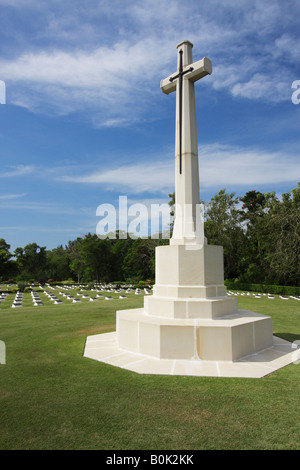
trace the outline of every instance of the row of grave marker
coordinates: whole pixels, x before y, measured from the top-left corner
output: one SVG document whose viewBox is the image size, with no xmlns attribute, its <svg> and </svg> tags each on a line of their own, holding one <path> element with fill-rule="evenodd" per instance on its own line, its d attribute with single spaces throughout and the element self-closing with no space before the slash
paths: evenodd
<svg viewBox="0 0 300 470">
<path fill-rule="evenodd" d="M 266 297 L 271 300 L 276 298 L 275 297 L 275 296 L 271 294 L 262 293 L 264 294 L 258 293 L 253 293 L 247 292 L 249 293 L 241 292 L 236 292 L 228 291 L 227 295 L 228 294 L 230 296 L 254 296 L 254 298 L 259 298 Z M 294 296 L 289 296 L 279 295 L 278 297 L 283 300 L 289 300 L 289 298 L 300 301 L 300 297 Z"/>
<path fill-rule="evenodd" d="M 73 288 L 60 288 L 59 294 L 68 299 L 66 300 L 72 300 L 72 303 L 79 303 L 83 299 L 89 299 L 89 301 L 96 301 L 103 297 L 106 300 L 111 300 L 115 298 L 109 295 L 104 296 L 102 292 L 105 290 L 109 292 L 119 293 L 119 299 L 127 299 L 126 295 L 121 295 L 124 289 L 115 289 L 111 288 L 105 289 L 104 288 L 98 289 L 90 289 L 97 292 L 96 297 L 92 297 L 83 293 L 85 290 L 83 289 L 78 293 L 76 295 L 82 299 L 74 298 L 76 297 L 61 290 L 70 290 Z M 275 296 L 270 294 L 262 294 L 228 291 L 228 296 L 253 296 L 256 298 L 261 298 L 264 296 L 271 300 L 275 298 Z M 43 289 L 43 293 L 56 305 L 65 303 L 60 299 L 56 295 L 41 287 Z M 17 292 L 12 304 L 12 308 L 22 307 L 23 297 L 23 293 Z M 44 304 L 37 292 L 33 291 L 32 290 L 31 295 L 34 306 L 43 306 Z M 279 295 L 279 299 L 288 300 L 289 298 L 300 301 L 300 297 L 294 296 L 287 296 Z M 0 296 L 0 303 L 5 300 L 9 294 L 3 292 Z M 152 294 L 151 289 L 143 288 L 146 295 Z M 137 295 L 141 295 L 141 288 L 136 288 L 134 293 Z M 127 288 L 124 292 L 128 294 L 133 292 L 133 288 Z M 48 286 L 51 290 L 56 288 Z"/>
<path fill-rule="evenodd" d="M 111 300 L 115 298 L 111 296 L 104 296 L 102 293 L 104 289 L 101 290 L 96 290 L 97 294 L 96 297 L 91 297 L 82 293 L 86 291 L 83 291 L 76 294 L 83 299 L 89 299 L 89 301 L 96 301 L 100 298 L 105 298 L 105 300 Z M 55 305 L 62 304 L 63 300 L 59 299 L 56 295 L 43 288 L 40 286 L 43 290 L 43 292 Z M 12 304 L 12 308 L 22 307 L 23 297 L 23 293 L 17 292 L 15 296 L 14 300 Z M 37 292 L 33 291 L 32 290 L 31 295 L 34 306 L 43 306 L 44 304 Z M 81 299 L 75 298 L 75 296 L 60 291 L 59 294 L 67 298 L 67 300 L 72 300 L 72 303 L 76 303 L 81 302 Z M 2 293 L 0 296 L 0 303 L 5 300 L 9 294 L 7 293 Z M 109 289 L 108 292 L 114 292 L 119 294 L 124 290 L 120 289 Z M 141 288 L 136 288 L 134 293 L 137 295 L 141 295 Z M 150 289 L 144 288 L 145 295 L 148 295 L 152 293 Z M 128 293 L 132 293 L 133 289 L 129 288 L 124 292 Z M 125 299 L 128 298 L 124 295 L 119 295 L 119 299 Z M 54 289 L 53 286 L 49 288 Z"/>
</svg>

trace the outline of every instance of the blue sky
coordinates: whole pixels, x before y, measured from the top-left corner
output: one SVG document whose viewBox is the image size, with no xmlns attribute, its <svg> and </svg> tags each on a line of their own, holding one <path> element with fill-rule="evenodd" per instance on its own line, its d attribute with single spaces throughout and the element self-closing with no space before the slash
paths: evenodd
<svg viewBox="0 0 300 470">
<path fill-rule="evenodd" d="M 174 186 L 175 95 L 164 95 L 160 89 L 160 80 L 175 72 L 177 60 L 177 44 L 185 39 L 192 41 L 194 62 L 207 55 L 213 63 L 213 73 L 196 83 L 196 99 L 201 198 L 207 201 L 222 188 L 241 196 L 253 189 L 261 191 L 290 192 L 300 180 L 300 106 L 292 102 L 293 82 L 300 79 L 300 0 L 190 0 L 186 2 L 158 0 L 0 0 L 0 78 L 6 85 L 6 104 L 0 104 L 0 235 L 13 249 L 35 242 L 50 249 L 90 232 L 95 233 L 99 217 L 95 216 L 98 205 L 108 203 L 118 207 L 119 196 L 127 196 L 129 203 L 167 203 Z"/>
</svg>

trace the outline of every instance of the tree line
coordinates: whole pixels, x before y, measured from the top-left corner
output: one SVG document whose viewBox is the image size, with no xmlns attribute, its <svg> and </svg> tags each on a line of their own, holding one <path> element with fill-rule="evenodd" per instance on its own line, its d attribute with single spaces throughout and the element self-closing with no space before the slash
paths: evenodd
<svg viewBox="0 0 300 470">
<path fill-rule="evenodd" d="M 203 203 L 205 207 L 204 231 L 209 244 L 222 245 L 224 249 L 224 279 L 235 280 L 242 282 L 300 286 L 300 182 L 297 187 L 279 197 L 273 192 L 264 194 L 255 190 L 249 191 L 241 198 L 223 188 L 207 203 Z M 12 254 L 9 243 L 0 238 L 0 281 L 34 281 L 45 282 L 51 280 L 59 282 L 70 279 L 76 282 L 121 282 L 149 280 L 155 281 L 155 247 L 170 242 L 162 237 L 154 238 L 135 238 L 122 235 L 117 231 L 114 238 L 101 239 L 90 233 L 51 250 L 33 243 L 15 249 Z M 174 194 L 170 194 L 170 207 L 174 202 Z"/>
</svg>

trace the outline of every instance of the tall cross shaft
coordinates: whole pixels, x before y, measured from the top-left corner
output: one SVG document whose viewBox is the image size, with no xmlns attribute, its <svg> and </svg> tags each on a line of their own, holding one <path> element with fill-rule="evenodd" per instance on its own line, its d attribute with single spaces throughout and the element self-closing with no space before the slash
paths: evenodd
<svg viewBox="0 0 300 470">
<path fill-rule="evenodd" d="M 178 89 L 179 95 L 179 155 L 180 159 L 179 164 L 179 169 L 180 175 L 182 172 L 182 92 L 183 76 L 188 73 L 192 71 L 193 71 L 193 66 L 188 69 L 184 71 L 183 68 L 183 51 L 181 48 L 179 51 L 179 69 L 178 74 L 170 78 L 169 81 L 172 82 L 176 79 L 179 78 L 179 91 Z"/>
<path fill-rule="evenodd" d="M 200 204 L 199 183 L 198 150 L 195 97 L 194 82 L 212 73 L 212 65 L 209 59 L 205 57 L 201 60 L 193 63 L 192 54 L 192 50 L 193 44 L 188 41 L 183 41 L 177 45 L 178 53 L 177 72 L 162 80 L 160 86 L 163 93 L 168 94 L 177 90 L 176 97 L 175 160 L 175 218 L 173 232 L 170 244 L 200 244 L 204 243 L 204 234 L 200 235 L 199 229 L 201 225 L 200 214 L 199 210 Z"/>
</svg>

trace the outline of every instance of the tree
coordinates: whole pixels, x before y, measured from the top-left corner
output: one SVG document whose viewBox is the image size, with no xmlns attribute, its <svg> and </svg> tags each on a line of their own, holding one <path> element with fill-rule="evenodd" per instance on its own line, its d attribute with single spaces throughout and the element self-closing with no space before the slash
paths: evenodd
<svg viewBox="0 0 300 470">
<path fill-rule="evenodd" d="M 246 226 L 246 231 L 248 242 L 247 266 L 245 269 L 241 279 L 250 282 L 258 282 L 285 285 L 299 285 L 300 281 L 299 267 L 300 261 L 300 185 L 298 182 L 298 188 L 292 189 L 291 193 L 284 193 L 281 200 L 276 196 L 274 192 L 265 194 L 255 191 L 250 191 L 240 200 L 244 203 L 242 207 L 241 214 Z"/>
<path fill-rule="evenodd" d="M 266 200 L 265 196 L 260 191 L 253 190 L 246 193 L 244 197 L 240 198 L 243 203 L 241 215 L 245 220 L 249 220 L 251 223 L 255 223 L 256 218 L 263 215 L 263 211 L 265 204 Z"/>
<path fill-rule="evenodd" d="M 123 264 L 123 271 L 125 279 L 142 280 L 150 279 L 154 279 L 155 275 L 155 247 L 159 245 L 159 240 L 151 239 L 136 239 L 127 253 L 124 259 Z"/>
<path fill-rule="evenodd" d="M 243 204 L 240 212 L 242 219 L 245 223 L 247 239 L 247 250 L 245 250 L 246 262 L 243 276 L 243 280 L 250 282 L 263 282 L 266 274 L 266 269 L 264 261 L 264 247 L 265 245 L 263 241 L 264 233 L 267 200 L 269 196 L 265 195 L 258 191 L 253 190 L 246 193 L 245 196 L 240 198 L 240 200 Z"/>
<path fill-rule="evenodd" d="M 110 279 L 113 272 L 113 259 L 111 251 L 111 244 L 109 239 L 100 239 L 95 235 L 88 234 L 81 242 L 79 250 L 81 258 L 84 264 L 85 280 L 89 281 L 96 280 L 97 282 L 101 279 Z"/>
<path fill-rule="evenodd" d="M 82 238 L 78 237 L 77 238 L 77 239 L 73 241 L 69 241 L 68 246 L 67 244 L 66 249 L 69 255 L 70 260 L 70 264 L 69 266 L 72 273 L 76 274 L 78 284 L 84 271 L 84 263 L 81 256 L 80 251 L 80 245 L 82 241 Z"/>
<path fill-rule="evenodd" d="M 112 252 L 112 243 L 110 239 L 100 239 L 95 235 L 89 233 L 82 238 L 77 238 L 75 242 L 69 242 L 67 249 L 70 257 L 70 268 L 73 273 L 76 273 L 77 278 L 77 282 L 83 281 L 87 282 L 91 281 L 95 281 L 99 282 L 101 279 L 106 280 L 111 279 L 114 271 L 114 262 Z"/>
<path fill-rule="evenodd" d="M 170 200 L 168 203 L 171 209 L 170 214 L 171 217 L 173 218 L 171 223 L 170 224 L 170 236 L 172 236 L 172 234 L 174 226 L 175 207 L 175 192 L 168 194 Z"/>
<path fill-rule="evenodd" d="M 72 272 L 70 268 L 70 261 L 71 263 L 70 255 L 66 249 L 64 249 L 62 245 L 52 250 L 47 252 L 47 278 L 49 279 L 51 278 L 57 281 L 62 281 L 68 279 L 72 276 Z"/>
<path fill-rule="evenodd" d="M 300 182 L 297 187 L 279 198 L 273 193 L 263 193 L 254 190 L 248 191 L 242 198 L 237 198 L 235 193 L 226 193 L 226 189 L 221 189 L 206 205 L 206 217 L 204 230 L 209 244 L 220 245 L 224 247 L 224 278 L 257 283 L 270 283 L 284 285 L 300 285 Z M 17 248 L 12 256 L 10 246 L 4 239 L 0 239 L 0 277 L 4 279 L 13 278 L 17 275 L 17 281 L 43 278 L 47 281 L 50 277 L 58 281 L 69 278 L 71 273 L 76 276 L 78 281 L 122 281 L 127 279 L 140 280 L 155 279 L 155 247 L 170 242 L 161 238 L 151 239 L 125 237 L 117 231 L 114 237 L 103 240 L 89 233 L 83 237 L 69 242 L 65 249 L 61 246 L 49 251 L 35 243 L 28 244 L 23 248 Z M 170 206 L 174 205 L 174 194 L 170 194 Z"/>
<path fill-rule="evenodd" d="M 18 276 L 19 280 L 27 280 L 34 279 L 36 280 L 42 277 L 46 277 L 47 261 L 46 247 L 39 247 L 36 243 L 32 243 L 27 245 L 23 248 L 17 248 L 14 253 L 16 257 L 16 261 L 18 266 Z"/>
<path fill-rule="evenodd" d="M 300 264 L 300 183 L 298 183 L 298 188 L 292 189 L 291 193 L 283 193 L 281 202 L 273 193 L 267 195 L 267 214 L 264 219 L 263 230 L 264 228 L 264 241 L 265 263 L 268 269 L 266 275 L 269 281 L 281 285 L 300 285 L 300 272 L 299 268 Z"/>
<path fill-rule="evenodd" d="M 237 206 L 239 199 L 235 197 L 235 193 L 226 194 L 226 189 L 221 189 L 211 200 L 206 206 L 206 219 L 204 229 L 205 234 L 209 244 L 223 246 L 224 252 L 224 274 L 226 278 L 235 278 L 239 276 L 243 268 L 244 256 L 244 245 L 246 242 L 246 237 L 241 222 L 241 216 Z"/>
<path fill-rule="evenodd" d="M 10 245 L 6 243 L 6 242 L 2 237 L 0 240 L 0 278 L 5 279 L 6 279 L 11 276 L 12 267 L 13 267 L 12 255 L 9 250 L 10 250 Z"/>
<path fill-rule="evenodd" d="M 132 246 L 134 242 L 133 238 L 127 237 L 126 239 L 122 239 L 112 240 L 112 254 L 114 262 L 113 263 L 113 271 L 112 275 L 115 280 L 121 281 L 125 280 L 123 267 L 125 258 Z"/>
</svg>

